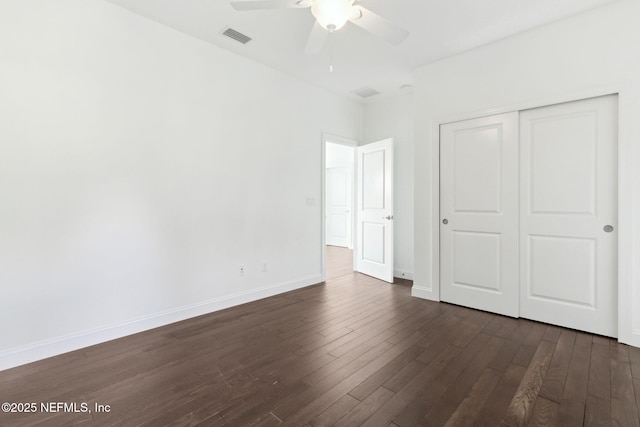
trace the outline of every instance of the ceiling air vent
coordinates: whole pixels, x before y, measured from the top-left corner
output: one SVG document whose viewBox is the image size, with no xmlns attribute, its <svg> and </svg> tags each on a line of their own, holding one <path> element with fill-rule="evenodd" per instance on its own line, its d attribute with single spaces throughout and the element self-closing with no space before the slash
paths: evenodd
<svg viewBox="0 0 640 427">
<path fill-rule="evenodd" d="M 243 44 L 245 44 L 252 40 L 252 38 L 233 29 L 229 27 L 227 27 L 222 33 L 222 35 L 226 36 Z"/>
<path fill-rule="evenodd" d="M 362 88 L 352 91 L 351 93 L 366 99 L 367 98 L 378 94 L 381 93 L 369 87 L 362 87 Z"/>
</svg>

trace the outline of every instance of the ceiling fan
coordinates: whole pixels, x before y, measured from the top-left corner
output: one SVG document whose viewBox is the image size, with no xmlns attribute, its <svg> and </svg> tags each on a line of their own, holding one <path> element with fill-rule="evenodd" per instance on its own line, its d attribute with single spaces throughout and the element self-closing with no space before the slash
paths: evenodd
<svg viewBox="0 0 640 427">
<path fill-rule="evenodd" d="M 348 21 L 394 45 L 398 44 L 408 37 L 409 33 L 384 18 L 357 4 L 358 0 L 231 0 L 231 6 L 240 11 L 267 9 L 296 8 L 311 8 L 311 12 L 316 19 L 315 23 L 305 47 L 305 53 L 310 54 L 320 53 L 329 34 L 343 27 Z"/>
</svg>

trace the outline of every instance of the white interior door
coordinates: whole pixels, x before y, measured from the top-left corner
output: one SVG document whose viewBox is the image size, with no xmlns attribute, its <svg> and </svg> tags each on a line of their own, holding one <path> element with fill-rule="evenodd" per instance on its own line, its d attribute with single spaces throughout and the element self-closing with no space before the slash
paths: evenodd
<svg viewBox="0 0 640 427">
<path fill-rule="evenodd" d="M 440 278 L 441 300 L 511 316 L 518 316 L 518 181 L 518 137 L 517 133 L 518 117 L 517 112 L 441 125 L 440 152 L 441 160 L 440 193 Z"/>
<path fill-rule="evenodd" d="M 355 270 L 391 283 L 393 282 L 393 139 L 389 139 L 357 147 L 357 242 L 355 254 Z"/>
<path fill-rule="evenodd" d="M 520 115 L 521 165 L 520 226 L 521 285 L 520 298 L 521 316 L 532 319 L 609 336 L 617 336 L 617 96 L 607 96 L 524 111 Z"/>
<path fill-rule="evenodd" d="M 345 247 L 351 247 L 351 242 L 352 214 L 351 210 L 352 194 L 352 173 L 350 168 L 346 167 L 326 168 L 326 244 L 329 245 Z"/>
</svg>

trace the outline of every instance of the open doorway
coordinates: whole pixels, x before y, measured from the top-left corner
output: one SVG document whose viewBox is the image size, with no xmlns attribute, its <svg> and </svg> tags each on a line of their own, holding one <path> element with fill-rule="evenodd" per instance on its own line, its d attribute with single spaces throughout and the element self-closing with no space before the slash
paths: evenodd
<svg viewBox="0 0 640 427">
<path fill-rule="evenodd" d="M 357 145 L 355 141 L 333 136 L 324 136 L 324 242 L 325 276 L 329 279 L 353 272 L 353 260 L 355 213 L 355 150 Z"/>
<path fill-rule="evenodd" d="M 326 253 L 328 247 L 332 250 L 332 255 L 341 254 L 346 258 L 350 254 L 351 264 L 350 269 L 393 284 L 393 228 L 393 139 L 387 139 L 359 146 L 353 141 L 325 135 L 323 139 L 323 173 L 322 270 L 326 280 L 327 270 L 331 270 L 326 261 L 335 261 L 334 255 L 329 259 Z"/>
</svg>

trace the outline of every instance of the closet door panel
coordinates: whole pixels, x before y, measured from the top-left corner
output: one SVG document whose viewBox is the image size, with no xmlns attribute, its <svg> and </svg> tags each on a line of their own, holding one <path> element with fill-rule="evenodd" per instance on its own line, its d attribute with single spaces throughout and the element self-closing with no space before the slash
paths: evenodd
<svg viewBox="0 0 640 427">
<path fill-rule="evenodd" d="M 617 332 L 617 96 L 607 96 L 528 110 L 520 112 L 520 316 L 532 319 L 609 336 L 616 336 Z"/>
<path fill-rule="evenodd" d="M 441 297 L 443 301 L 512 316 L 518 316 L 518 259 L 517 252 L 518 188 L 517 112 L 441 125 L 441 162 L 440 275 Z"/>
</svg>

